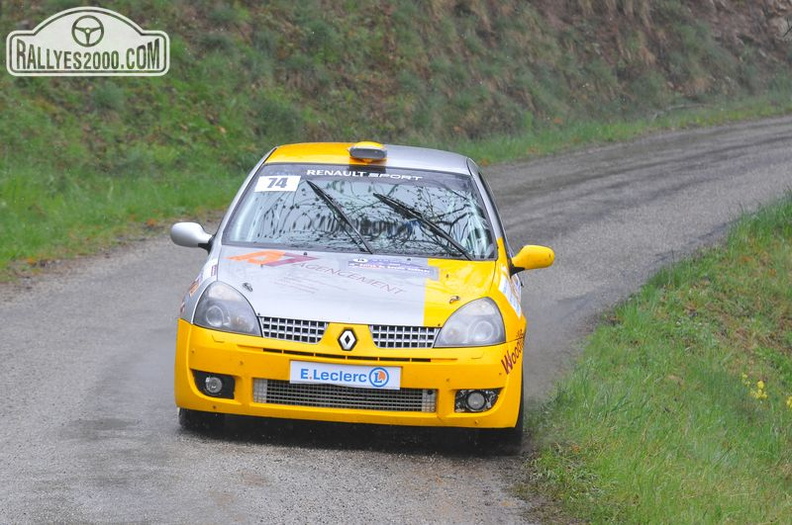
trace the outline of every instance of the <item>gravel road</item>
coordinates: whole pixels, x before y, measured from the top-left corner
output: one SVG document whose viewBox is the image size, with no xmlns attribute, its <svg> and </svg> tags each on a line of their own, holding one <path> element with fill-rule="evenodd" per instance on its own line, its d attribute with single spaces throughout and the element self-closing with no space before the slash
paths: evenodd
<svg viewBox="0 0 792 525">
<path fill-rule="evenodd" d="M 175 247 L 163 236 L 99 257 L 84 259 L 22 284 L 0 286 L 0 363 L 4 400 L 0 433 L 0 523 L 374 523 L 526 523 L 530 505 L 515 497 L 511 488 L 521 469 L 520 458 L 473 456 L 461 443 L 436 432 L 337 425 L 260 423 L 239 418 L 220 436 L 200 436 L 179 430 L 172 398 L 172 359 L 177 313 L 182 294 L 199 269 L 204 252 Z M 530 323 L 526 356 L 526 391 L 533 402 L 547 398 L 554 382 L 572 363 L 581 338 L 605 309 L 628 296 L 658 268 L 717 240 L 736 217 L 792 190 L 792 118 L 787 117 L 710 129 L 665 134 L 623 144 L 529 162 L 488 167 L 487 171 L 513 244 L 550 244 L 558 253 L 555 267 L 525 274 L 524 304 Z"/>
</svg>

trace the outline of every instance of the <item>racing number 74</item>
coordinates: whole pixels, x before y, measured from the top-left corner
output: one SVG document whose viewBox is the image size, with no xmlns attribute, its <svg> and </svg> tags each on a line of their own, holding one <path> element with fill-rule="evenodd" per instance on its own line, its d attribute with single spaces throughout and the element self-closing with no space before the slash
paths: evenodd
<svg viewBox="0 0 792 525">
<path fill-rule="evenodd" d="M 300 176 L 286 176 L 281 175 L 277 176 L 262 176 L 258 178 L 254 192 L 295 192 L 299 185 L 301 178 Z"/>
<path fill-rule="evenodd" d="M 277 187 L 279 188 L 286 189 L 289 181 L 287 177 L 269 177 L 269 183 L 267 186 L 268 189 L 273 189 Z"/>
</svg>

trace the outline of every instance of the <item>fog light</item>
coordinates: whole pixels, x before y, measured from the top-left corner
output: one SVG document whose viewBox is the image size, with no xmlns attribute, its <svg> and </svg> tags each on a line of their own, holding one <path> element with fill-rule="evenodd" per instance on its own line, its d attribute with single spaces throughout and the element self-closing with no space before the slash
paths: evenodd
<svg viewBox="0 0 792 525">
<path fill-rule="evenodd" d="M 199 391 L 205 395 L 219 398 L 234 399 L 235 381 L 233 376 L 222 374 L 211 373 L 193 370 L 195 380 L 195 384 Z"/>
<path fill-rule="evenodd" d="M 470 392 L 466 397 L 466 403 L 468 407 L 471 411 L 477 412 L 481 410 L 485 407 L 487 399 L 481 391 L 476 390 Z"/>
<path fill-rule="evenodd" d="M 218 395 L 223 389 L 223 383 L 222 379 L 216 376 L 207 376 L 204 381 L 204 385 L 206 393 L 213 395 Z"/>
<path fill-rule="evenodd" d="M 500 389 L 478 389 L 474 390 L 460 390 L 456 392 L 455 399 L 455 412 L 480 412 L 491 409 L 497 401 L 499 395 Z"/>
</svg>

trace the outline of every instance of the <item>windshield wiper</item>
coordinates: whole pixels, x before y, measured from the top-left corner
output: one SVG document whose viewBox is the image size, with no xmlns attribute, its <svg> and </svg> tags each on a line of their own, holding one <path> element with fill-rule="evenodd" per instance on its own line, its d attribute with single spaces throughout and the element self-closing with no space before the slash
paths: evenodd
<svg viewBox="0 0 792 525">
<path fill-rule="evenodd" d="M 362 245 L 369 254 L 374 254 L 373 250 L 360 231 L 355 226 L 352 221 L 339 204 L 323 190 L 310 180 L 306 180 L 306 182 L 312 189 L 328 206 L 355 234 L 357 238 L 356 238 L 347 231 L 352 239 Z"/>
<path fill-rule="evenodd" d="M 372 194 L 382 202 L 390 207 L 405 217 L 411 219 L 417 219 L 436 235 L 444 239 L 454 248 L 468 260 L 473 260 L 466 249 L 461 245 L 448 233 L 432 221 L 424 216 L 421 212 L 398 200 L 379 193 Z"/>
</svg>

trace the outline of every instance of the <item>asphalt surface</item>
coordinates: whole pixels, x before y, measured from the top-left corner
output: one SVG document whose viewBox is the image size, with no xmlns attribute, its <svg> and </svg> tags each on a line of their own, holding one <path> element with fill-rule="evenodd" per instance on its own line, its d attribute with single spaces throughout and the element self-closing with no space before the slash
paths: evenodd
<svg viewBox="0 0 792 525">
<path fill-rule="evenodd" d="M 178 248 L 164 238 L 137 243 L 107 256 L 79 260 L 26 283 L 0 287 L 0 377 L 4 401 L 0 410 L 0 523 L 520 523 L 529 522 L 530 505 L 514 496 L 512 488 L 521 471 L 520 458 L 476 455 L 457 437 L 426 431 L 337 425 L 261 423 L 237 418 L 221 435 L 198 435 L 179 430 L 172 398 L 173 343 L 180 298 L 202 264 L 204 251 Z M 490 167 L 487 171 L 513 244 L 548 244 L 558 252 L 555 267 L 526 274 L 523 302 L 530 322 L 525 362 L 527 392 L 534 403 L 550 396 L 554 382 L 572 364 L 583 336 L 604 310 L 631 294 L 657 269 L 721 238 L 729 222 L 792 189 L 792 118 L 788 117 L 713 129 L 666 134 L 626 144 L 553 157 L 534 162 Z"/>
</svg>

